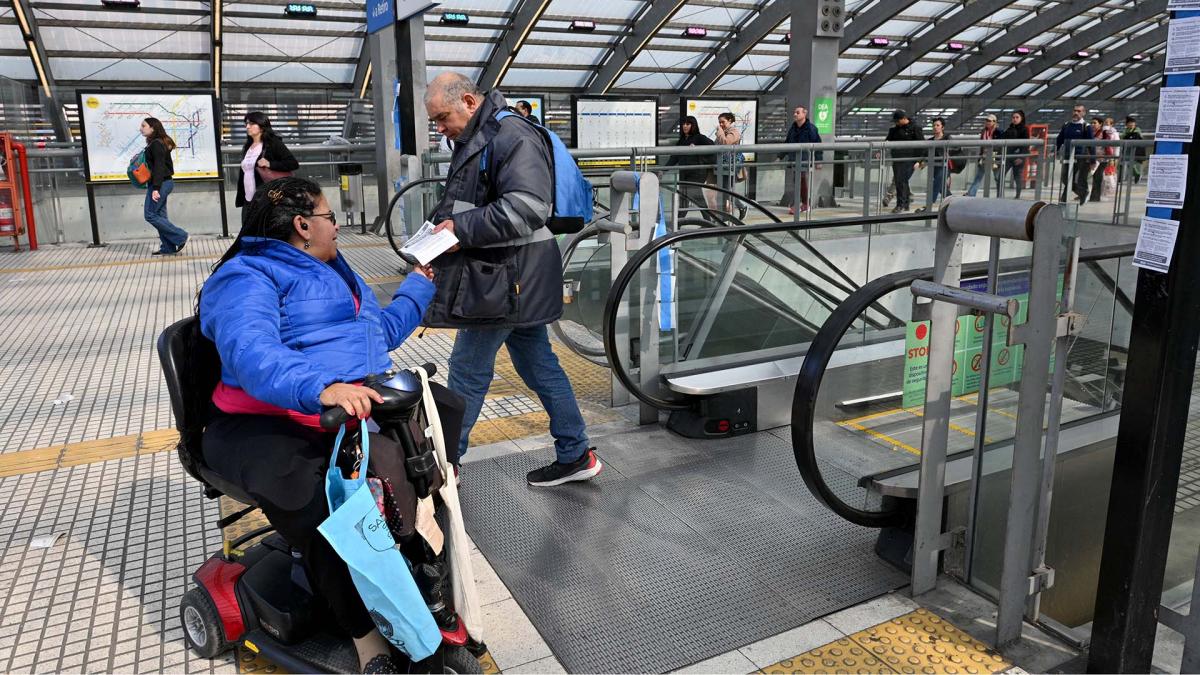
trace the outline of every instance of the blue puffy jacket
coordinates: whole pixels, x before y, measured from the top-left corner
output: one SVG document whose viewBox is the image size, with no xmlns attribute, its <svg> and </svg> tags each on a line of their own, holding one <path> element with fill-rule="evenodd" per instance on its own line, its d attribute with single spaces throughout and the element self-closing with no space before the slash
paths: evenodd
<svg viewBox="0 0 1200 675">
<path fill-rule="evenodd" d="M 365 281 L 353 272 L 341 254 L 328 264 L 283 241 L 245 236 L 247 250 L 226 262 L 204 283 L 199 312 L 203 334 L 215 342 L 222 361 L 221 379 L 226 385 L 239 387 L 256 399 L 283 408 L 311 414 L 320 412 L 319 394 L 332 383 L 357 381 L 392 367 L 388 352 L 397 348 L 418 325 L 434 294 L 434 284 L 419 274 L 410 274 L 383 310 Z M 356 289 L 361 304 L 357 312 L 351 287 Z"/>
</svg>

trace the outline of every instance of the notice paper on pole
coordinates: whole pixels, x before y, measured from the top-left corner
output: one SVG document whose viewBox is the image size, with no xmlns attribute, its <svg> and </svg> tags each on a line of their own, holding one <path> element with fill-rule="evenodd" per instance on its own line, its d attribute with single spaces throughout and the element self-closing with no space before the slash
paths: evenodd
<svg viewBox="0 0 1200 675">
<path fill-rule="evenodd" d="M 1166 273 L 1169 269 L 1180 221 L 1148 217 L 1143 217 L 1140 228 L 1134 256 L 1132 261 L 1134 266 Z"/>
<path fill-rule="evenodd" d="M 1196 73 L 1200 72 L 1200 17 L 1187 18 L 1171 20 L 1169 24 L 1166 62 L 1165 69 L 1165 74 Z"/>
<path fill-rule="evenodd" d="M 1167 9 L 1169 11 L 1176 11 L 1200 9 L 1200 0 L 1168 0 Z"/>
<path fill-rule="evenodd" d="M 1171 140 L 1191 143 L 1193 136 L 1195 119 L 1200 98 L 1200 87 L 1165 87 L 1160 90 L 1160 100 L 1154 140 L 1164 141 Z"/>
<path fill-rule="evenodd" d="M 1164 155 L 1156 154 L 1149 157 L 1148 184 L 1146 206 L 1157 206 L 1177 209 L 1182 208 L 1187 189 L 1188 155 Z"/>
</svg>

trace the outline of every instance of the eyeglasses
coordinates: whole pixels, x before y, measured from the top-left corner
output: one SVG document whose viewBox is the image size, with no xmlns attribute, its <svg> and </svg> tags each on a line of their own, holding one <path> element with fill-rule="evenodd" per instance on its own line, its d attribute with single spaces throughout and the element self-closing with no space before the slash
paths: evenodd
<svg viewBox="0 0 1200 675">
<path fill-rule="evenodd" d="M 310 217 L 321 217 L 326 218 L 330 221 L 332 225 L 337 225 L 336 216 L 334 212 L 330 212 L 326 213 L 315 213 Z"/>
</svg>

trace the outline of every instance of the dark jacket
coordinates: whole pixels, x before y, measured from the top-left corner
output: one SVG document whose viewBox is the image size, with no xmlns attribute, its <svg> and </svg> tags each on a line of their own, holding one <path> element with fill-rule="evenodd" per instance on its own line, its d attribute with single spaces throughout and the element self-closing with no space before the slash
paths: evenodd
<svg viewBox="0 0 1200 675">
<path fill-rule="evenodd" d="M 1066 160 L 1062 153 L 1064 144 L 1070 144 L 1074 140 L 1089 140 L 1093 139 L 1092 133 L 1085 121 L 1065 123 L 1056 138 L 1056 148 L 1061 159 Z M 1068 150 L 1072 149 L 1077 158 L 1092 158 L 1092 147 L 1075 147 L 1068 145 Z"/>
<path fill-rule="evenodd" d="M 154 190 L 160 190 L 164 181 L 173 178 L 173 160 L 170 152 L 163 141 L 155 139 L 146 145 L 145 152 L 146 162 L 151 171 L 151 177 L 149 183 L 150 188 Z"/>
<path fill-rule="evenodd" d="M 1139 128 L 1135 127 L 1132 129 L 1125 128 L 1120 135 L 1123 140 L 1144 140 Z M 1138 160 L 1144 160 L 1148 150 L 1144 147 L 1137 147 L 1134 151 L 1134 157 Z"/>
<path fill-rule="evenodd" d="M 714 145 L 713 140 L 699 131 L 699 126 L 695 117 L 690 116 L 683 119 L 692 125 L 693 133 L 689 135 L 681 135 L 675 147 L 698 146 L 707 146 Z M 666 163 L 666 166 L 702 166 L 715 164 L 715 155 L 701 155 L 689 156 L 671 155 Z M 680 173 L 691 174 L 694 179 L 697 172 L 694 170 Z M 703 180 L 702 174 L 699 180 Z"/>
<path fill-rule="evenodd" d="M 886 137 L 886 141 L 921 141 L 925 139 L 921 130 L 911 119 L 908 125 L 903 126 L 895 125 L 890 128 Z M 901 161 L 916 161 L 926 157 L 928 151 L 919 148 L 891 150 L 891 155 L 894 160 Z"/>
<path fill-rule="evenodd" d="M 425 316 L 425 325 L 439 327 L 522 327 L 548 324 L 562 315 L 562 264 L 557 243 L 545 226 L 552 209 L 552 155 L 544 137 L 527 121 L 510 117 L 498 122 L 494 115 L 505 107 L 505 97 L 497 90 L 489 94 L 456 141 L 443 198 L 428 219 L 435 224 L 451 218 L 462 249 L 434 259 L 436 294 Z M 490 145 L 487 167 L 480 166 L 484 148 Z"/>
<path fill-rule="evenodd" d="M 321 412 L 320 393 L 333 382 L 354 382 L 392 367 L 388 352 L 400 346 L 417 325 L 434 291 L 433 284 L 419 274 L 410 274 L 395 292 L 390 305 L 381 309 L 373 291 L 360 276 L 353 272 L 341 254 L 328 264 L 283 241 L 253 237 L 242 238 L 246 249 L 226 262 L 203 284 L 199 312 L 203 334 L 214 342 L 221 356 L 222 382 L 240 388 L 254 398 L 279 407 L 310 414 Z"/>
<path fill-rule="evenodd" d="M 785 143 L 800 143 L 804 144 L 813 143 L 821 143 L 822 140 L 816 127 L 811 120 L 806 119 L 804 125 L 797 125 L 794 121 L 789 130 L 785 139 Z M 808 152 L 806 151 L 798 154 L 798 161 L 808 161 Z M 815 160 L 820 162 L 823 158 L 823 151 L 815 150 Z"/>
<path fill-rule="evenodd" d="M 1004 131 L 1000 138 L 1005 139 L 1028 139 L 1031 137 L 1028 127 L 1022 122 L 1021 124 L 1011 125 Z M 1005 149 L 1006 155 L 1024 155 L 1030 153 L 1030 148 L 1026 146 L 1010 146 Z M 1014 159 L 1025 159 L 1023 158 L 1010 158 L 1010 162 Z"/>
<path fill-rule="evenodd" d="M 299 163 L 292 154 L 281 138 L 273 134 L 263 138 L 263 148 L 259 158 L 268 160 L 271 169 L 277 171 L 296 171 L 299 167 Z M 240 208 L 248 202 L 245 196 L 244 171 L 239 168 L 235 206 Z M 242 158 L 253 144 L 252 139 L 247 139 L 242 151 Z M 255 181 L 256 189 L 264 183 L 256 169 L 255 174 Z"/>
</svg>

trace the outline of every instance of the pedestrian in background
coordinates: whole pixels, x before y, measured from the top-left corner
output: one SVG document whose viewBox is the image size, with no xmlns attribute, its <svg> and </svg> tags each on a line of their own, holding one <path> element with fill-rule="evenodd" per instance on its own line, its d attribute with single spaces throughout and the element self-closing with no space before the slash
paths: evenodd
<svg viewBox="0 0 1200 675">
<path fill-rule="evenodd" d="M 932 191 L 930 195 L 930 205 L 936 205 L 944 193 L 949 196 L 947 165 L 949 161 L 948 149 L 939 149 L 934 152 L 933 166 L 931 167 L 932 179 Z M 951 135 L 945 132 L 945 120 L 939 116 L 933 120 L 931 140 L 940 142 L 952 140 Z M 921 213 L 926 211 L 926 207 L 920 207 L 916 212 Z"/>
<path fill-rule="evenodd" d="M 1020 199 L 1025 182 L 1025 170 L 1030 150 L 1028 146 L 1009 146 L 1004 149 L 1009 158 L 1006 160 L 1005 173 L 1011 175 L 1015 193 L 1013 198 Z M 1026 123 L 1024 110 L 1017 110 L 1012 113 L 1010 126 L 1002 133 L 1002 139 L 1030 139 L 1030 133 Z"/>
<path fill-rule="evenodd" d="M 911 208 L 911 191 L 909 183 L 918 160 L 924 155 L 924 151 L 914 148 L 900 148 L 891 150 L 892 162 L 897 203 L 891 213 L 901 213 Z M 925 141 L 923 134 L 918 126 L 912 123 L 905 111 L 895 110 L 892 117 L 894 124 L 888 132 L 886 141 Z"/>
<path fill-rule="evenodd" d="M 995 149 L 989 147 L 981 148 L 981 156 L 977 163 L 975 177 L 966 192 L 966 196 L 975 197 L 987 170 L 991 170 L 993 175 L 993 185 L 998 189 L 1000 178 L 999 164 L 994 156 Z M 1002 134 L 998 125 L 996 115 L 988 114 L 985 119 L 984 126 L 978 137 L 982 140 L 995 140 L 1000 138 Z M 985 163 L 990 166 L 985 168 Z"/>
<path fill-rule="evenodd" d="M 730 192 L 735 190 L 737 182 L 744 180 L 744 168 L 740 165 L 738 158 L 739 152 L 725 152 L 720 155 L 720 171 L 716 183 L 718 187 Z M 718 115 L 718 128 L 715 134 L 715 141 L 716 145 L 736 146 L 741 144 L 742 138 L 742 132 L 735 126 L 736 118 L 732 112 L 723 112 Z M 721 192 L 716 196 L 721 209 L 728 213 L 733 212 L 733 198 L 726 192 Z M 713 208 L 718 208 L 714 203 Z"/>
<path fill-rule="evenodd" d="M 1071 120 L 1064 124 L 1056 138 L 1056 151 L 1062 163 L 1060 176 L 1061 188 L 1060 202 L 1067 201 L 1067 189 L 1069 184 L 1072 192 L 1079 204 L 1084 204 L 1088 195 L 1088 174 L 1093 155 L 1090 148 L 1076 144 L 1075 141 L 1091 139 L 1092 135 L 1083 121 L 1087 111 L 1083 105 L 1077 104 L 1073 106 Z M 1072 166 L 1070 160 L 1073 155 L 1074 161 Z"/>
<path fill-rule="evenodd" d="M 143 120 L 140 130 L 146 141 L 145 159 L 152 176 L 147 185 L 144 206 L 144 219 L 158 231 L 161 247 L 152 255 L 173 255 L 182 251 L 189 238 L 188 233 L 171 222 L 168 217 L 167 210 L 168 197 L 174 189 L 172 152 L 177 148 L 174 140 L 166 133 L 161 121 L 153 117 L 148 117 Z"/>
<path fill-rule="evenodd" d="M 1142 172 L 1142 163 L 1145 159 L 1147 153 L 1145 147 L 1138 147 L 1133 149 L 1131 158 L 1127 162 L 1132 175 L 1132 181 L 1134 185 L 1139 184 Z M 1137 125 L 1136 116 L 1130 115 L 1125 118 L 1125 128 L 1121 136 L 1122 140 L 1143 140 L 1143 137 Z M 1124 178 L 1123 175 L 1118 178 L 1123 182 Z"/>
<path fill-rule="evenodd" d="M 705 167 L 711 164 L 713 157 L 704 155 L 672 155 L 666 162 L 665 167 L 679 166 L 679 180 L 691 183 L 706 183 L 710 171 Z M 713 146 L 713 141 L 701 132 L 697 119 L 693 116 L 685 116 L 680 123 L 680 135 L 675 147 L 704 146 Z M 680 189 L 681 201 L 679 210 L 682 217 L 691 209 L 704 210 L 706 203 L 705 189 L 697 185 L 681 185 Z M 683 167 L 701 167 L 699 168 L 681 168 Z"/>
<path fill-rule="evenodd" d="M 781 156 L 789 164 L 785 180 L 785 191 L 780 203 L 789 207 L 789 214 L 795 215 L 795 192 L 796 172 L 799 171 L 800 205 L 800 212 L 806 212 L 810 209 L 809 189 L 810 159 L 808 150 Z M 793 112 L 793 121 L 784 143 L 806 144 L 823 142 L 816 127 L 808 117 L 808 108 L 798 105 Z M 824 158 L 821 150 L 815 150 L 811 159 L 818 162 Z"/>
<path fill-rule="evenodd" d="M 515 108 L 520 115 L 529 119 L 535 123 L 540 124 L 542 123 L 537 117 L 533 115 L 533 110 L 531 104 L 526 100 L 519 100 L 516 105 Z"/>
<path fill-rule="evenodd" d="M 245 115 L 244 120 L 247 137 L 242 150 L 243 156 L 239 170 L 235 206 L 240 208 L 251 201 L 259 186 L 278 178 L 289 177 L 299 168 L 299 164 L 284 142 L 272 128 L 268 116 L 260 111 L 252 111 Z"/>
</svg>

